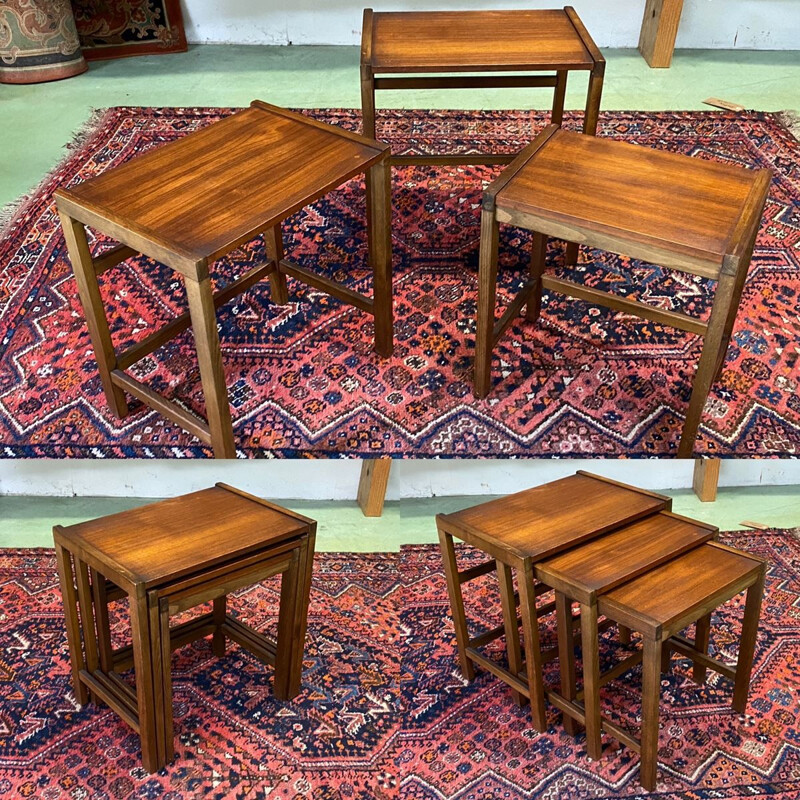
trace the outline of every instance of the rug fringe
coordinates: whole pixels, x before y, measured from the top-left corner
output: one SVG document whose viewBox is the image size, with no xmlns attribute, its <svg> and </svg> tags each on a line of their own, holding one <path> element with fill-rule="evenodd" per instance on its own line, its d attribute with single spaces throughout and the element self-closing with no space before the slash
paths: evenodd
<svg viewBox="0 0 800 800">
<path fill-rule="evenodd" d="M 85 144 L 97 132 L 105 116 L 111 110 L 108 108 L 96 108 L 91 110 L 89 117 L 73 133 L 70 139 L 63 147 L 65 153 L 57 162 L 31 190 L 12 201 L 0 207 L 0 239 L 4 239 L 12 233 L 17 221 L 22 217 L 27 206 L 42 190 L 49 181 L 62 169 L 72 156 L 74 152 Z"/>
<path fill-rule="evenodd" d="M 797 140 L 800 141 L 800 113 L 792 110 L 785 110 L 780 112 L 776 113 L 776 117 Z"/>
</svg>

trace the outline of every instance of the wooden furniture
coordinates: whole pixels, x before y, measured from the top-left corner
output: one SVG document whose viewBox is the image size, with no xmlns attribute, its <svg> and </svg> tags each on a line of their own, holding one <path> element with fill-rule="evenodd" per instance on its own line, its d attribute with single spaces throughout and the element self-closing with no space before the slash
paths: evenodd
<svg viewBox="0 0 800 800">
<path fill-rule="evenodd" d="M 656 790 L 659 701 L 661 672 L 669 669 L 669 653 L 674 649 L 694 662 L 693 679 L 703 684 L 709 668 L 734 681 L 732 707 L 740 713 L 745 713 L 763 592 L 766 566 L 763 560 L 715 542 L 708 542 L 598 597 L 590 614 L 596 620 L 597 613 L 641 634 L 643 642 L 642 720 L 640 742 L 620 727 L 600 715 L 598 687 L 619 675 L 632 664 L 630 657 L 600 676 L 596 634 L 592 643 L 587 640 L 591 633 L 584 629 L 586 605 L 582 606 L 583 664 L 584 677 L 583 708 L 568 702 L 561 705 L 561 709 L 586 725 L 588 755 L 596 758 L 601 755 L 600 726 L 626 745 L 641 753 L 640 780 L 646 791 Z M 711 611 L 746 590 L 747 594 L 737 664 L 733 667 L 707 655 Z M 692 623 L 696 625 L 694 643 L 680 635 L 680 631 Z M 562 601 L 558 607 L 561 614 L 570 615 L 569 604 Z M 563 656 L 571 662 L 574 656 L 571 647 L 567 647 Z M 574 676 L 573 662 L 564 669 Z"/>
<path fill-rule="evenodd" d="M 561 693 L 547 691 L 547 699 L 564 712 L 564 728 L 574 736 L 576 720 L 586 724 L 587 755 L 595 759 L 600 757 L 599 717 L 585 709 L 599 709 L 599 680 L 591 669 L 585 673 L 584 688 L 580 695 L 581 705 L 575 687 L 574 650 L 572 637 L 561 633 L 570 630 L 572 601 L 580 603 L 580 628 L 583 657 L 593 665 L 598 659 L 598 600 L 601 595 L 716 537 L 717 527 L 681 517 L 668 511 L 661 511 L 535 565 L 534 576 L 545 585 L 556 590 L 555 601 L 559 619 L 559 664 L 561 680 Z M 620 663 L 608 680 L 641 661 L 641 650 Z M 607 729 L 626 742 L 626 732 L 607 720 Z M 629 640 L 629 629 L 623 628 L 623 640 Z"/>
<path fill-rule="evenodd" d="M 74 187 L 58 189 L 55 196 L 107 401 L 120 419 L 128 415 L 127 392 L 212 446 L 215 457 L 236 455 L 214 310 L 268 275 L 275 303 L 287 303 L 287 274 L 375 316 L 375 350 L 384 357 L 392 354 L 392 314 L 389 146 L 259 101 L 254 101 L 249 108 Z M 367 174 L 369 255 L 374 277 L 374 298 L 367 298 L 284 258 L 280 222 L 362 171 Z M 115 351 L 97 278 L 101 272 L 140 252 L 169 266 L 183 278 L 189 310 L 119 354 Z M 125 370 L 191 326 L 193 330 L 208 421 L 167 400 Z M 268 260 L 213 294 L 209 267 L 213 261 L 262 233 Z M 88 225 L 121 242 L 117 247 L 93 257 L 85 229 Z"/>
<path fill-rule="evenodd" d="M 474 676 L 474 662 L 498 676 L 510 686 L 517 701 L 530 699 L 533 724 L 539 732 L 546 730 L 543 684 L 541 666 L 545 658 L 539 647 L 538 617 L 555 607 L 542 606 L 537 612 L 536 597 L 548 588 L 534 582 L 534 564 L 645 516 L 672 508 L 670 498 L 579 471 L 575 475 L 453 513 L 436 516 L 462 673 L 470 681 Z M 461 587 L 465 583 L 493 571 L 497 571 L 504 617 L 504 625 L 475 637 L 469 636 Z M 458 566 L 453 540 L 454 536 L 487 554 L 488 561 L 461 571 Z M 480 653 L 478 648 L 505 634 L 509 668 L 505 668 Z M 512 569 L 516 571 L 520 614 L 525 644 L 524 662 L 518 630 Z"/>
<path fill-rule="evenodd" d="M 553 87 L 552 123 L 561 125 L 567 79 L 569 71 L 589 72 L 589 83 L 583 129 L 585 133 L 594 134 L 596 130 L 605 65 L 603 57 L 572 7 L 555 10 L 375 12 L 371 9 L 364 10 L 361 55 L 361 87 L 364 134 L 375 139 L 375 90 L 531 87 Z M 392 164 L 430 164 L 437 165 L 510 163 L 512 155 L 486 153 L 458 155 L 450 153 L 438 155 L 408 155 L 391 157 Z M 555 74 L 532 76 L 530 72 L 549 72 Z"/>
<path fill-rule="evenodd" d="M 668 68 L 671 64 L 675 43 L 683 6 L 683 0 L 646 0 L 638 47 L 641 53 L 651 68 Z"/>
<path fill-rule="evenodd" d="M 722 369 L 770 184 L 771 170 L 750 170 L 571 132 L 552 125 L 545 129 L 483 193 L 475 367 L 475 396 L 484 398 L 490 390 L 492 349 L 524 305 L 530 322 L 538 320 L 543 287 L 705 337 L 677 455 L 682 458 L 691 456 L 703 408 L 711 386 Z M 656 307 L 544 274 L 548 235 L 659 264 L 686 273 L 718 281 L 713 306 L 707 322 L 677 311 Z M 497 322 L 495 316 L 499 223 L 507 223 L 534 232 L 528 281 Z"/>
<path fill-rule="evenodd" d="M 173 649 L 210 634 L 215 655 L 224 656 L 226 636 L 275 668 L 274 693 L 279 699 L 289 699 L 299 693 L 316 527 L 316 522 L 221 483 L 212 488 L 80 524 L 54 527 L 55 549 L 64 604 L 74 690 L 78 703 L 103 700 L 140 734 L 144 767 L 153 773 L 173 758 L 172 709 L 170 656 Z M 281 573 L 280 606 L 276 640 L 250 628 L 225 610 L 227 594 Z M 132 645 L 112 650 L 107 603 L 126 596 L 129 602 Z M 214 609 L 170 629 L 169 617 L 212 600 Z M 134 666 L 135 689 L 118 675 Z"/>
</svg>

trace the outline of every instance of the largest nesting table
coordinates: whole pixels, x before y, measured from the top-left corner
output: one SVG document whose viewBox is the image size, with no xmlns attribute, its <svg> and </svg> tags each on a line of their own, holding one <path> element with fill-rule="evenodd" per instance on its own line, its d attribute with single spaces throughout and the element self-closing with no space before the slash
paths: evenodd
<svg viewBox="0 0 800 800">
<path fill-rule="evenodd" d="M 126 391 L 211 446 L 216 457 L 235 457 L 236 453 L 214 310 L 268 275 L 274 303 L 287 303 L 287 274 L 375 316 L 375 350 L 384 357 L 392 354 L 392 315 L 389 147 L 364 137 L 257 100 L 246 109 L 74 187 L 58 189 L 55 196 L 105 395 L 113 412 L 122 419 L 129 413 Z M 361 295 L 284 258 L 280 225 L 283 220 L 360 173 L 367 173 L 369 258 L 374 276 L 373 299 Z M 189 310 L 123 352 L 116 353 L 98 282 L 100 274 L 139 252 L 166 265 L 183 277 Z M 206 408 L 207 422 L 160 395 L 125 370 L 192 326 Z M 263 233 L 267 260 L 213 294 L 209 268 L 214 261 Z M 90 226 L 121 244 L 101 254 L 93 256 L 84 226 Z"/>
</svg>

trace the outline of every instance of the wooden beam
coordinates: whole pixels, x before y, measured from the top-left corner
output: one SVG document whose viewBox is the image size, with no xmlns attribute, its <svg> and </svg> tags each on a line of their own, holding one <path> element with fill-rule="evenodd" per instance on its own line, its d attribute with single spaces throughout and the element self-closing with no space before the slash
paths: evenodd
<svg viewBox="0 0 800 800">
<path fill-rule="evenodd" d="M 720 465 L 720 459 L 710 458 L 697 458 L 694 463 L 693 484 L 693 490 L 701 502 L 713 502 L 716 500 L 719 477 Z"/>
<path fill-rule="evenodd" d="M 391 466 L 391 458 L 363 459 L 357 498 L 358 503 L 366 517 L 380 517 L 382 513 Z"/>
<path fill-rule="evenodd" d="M 651 68 L 668 68 L 671 63 L 684 0 L 646 0 L 638 47 L 640 52 Z"/>
</svg>

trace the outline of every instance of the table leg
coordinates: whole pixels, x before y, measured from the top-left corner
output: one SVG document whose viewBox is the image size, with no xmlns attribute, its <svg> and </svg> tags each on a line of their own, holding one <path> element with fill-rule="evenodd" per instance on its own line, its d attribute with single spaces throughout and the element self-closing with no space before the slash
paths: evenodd
<svg viewBox="0 0 800 800">
<path fill-rule="evenodd" d="M 129 411 L 124 391 L 112 382 L 111 373 L 117 366 L 117 357 L 109 330 L 108 323 L 84 226 L 63 212 L 59 212 L 79 295 L 84 312 L 101 381 L 106 399 L 113 413 L 120 418 L 126 417 Z"/>
<path fill-rule="evenodd" d="M 757 637 L 759 620 L 764 588 L 766 567 L 762 566 L 761 574 L 755 583 L 748 588 L 747 592 L 740 644 L 735 677 L 732 707 L 741 714 L 745 713 L 749 691 L 749 687 Z"/>
<path fill-rule="evenodd" d="M 274 262 L 275 270 L 269 274 L 272 301 L 279 306 L 288 303 L 288 292 L 285 274 L 280 271 L 279 264 L 284 257 L 281 225 L 277 224 L 263 232 L 264 240 L 267 259 Z"/>
<path fill-rule="evenodd" d="M 531 256 L 529 268 L 529 277 L 538 284 L 527 303 L 526 320 L 533 322 L 537 321 L 540 315 L 541 308 L 542 290 L 541 279 L 545 269 L 547 246 L 547 236 L 533 231 L 531 249 Z"/>
<path fill-rule="evenodd" d="M 212 637 L 212 651 L 215 657 L 221 658 L 225 655 L 226 649 L 226 640 L 222 627 L 225 621 L 227 610 L 227 597 L 224 595 L 213 599 L 212 608 L 213 619 L 215 627 Z"/>
<path fill-rule="evenodd" d="M 639 38 L 638 49 L 651 68 L 668 68 L 671 63 L 683 5 L 683 0 L 646 0 L 645 8 Z"/>
<path fill-rule="evenodd" d="M 735 292 L 736 284 L 736 276 L 722 274 L 720 278 L 715 297 L 701 354 L 693 384 L 691 397 L 684 424 L 677 454 L 679 458 L 691 458 L 704 406 L 710 390 L 724 337 L 726 321 L 732 308 L 738 307 L 738 297 Z"/>
<path fill-rule="evenodd" d="M 583 133 L 589 135 L 596 135 L 597 127 L 599 118 L 600 106 L 604 77 L 605 63 L 602 62 L 595 65 L 594 69 L 590 72 L 584 118 Z"/>
<path fill-rule="evenodd" d="M 93 604 L 88 565 L 75 556 L 75 565 L 77 576 L 77 590 L 81 619 L 87 672 L 93 675 L 99 666 L 98 648 Z M 100 703 L 99 699 L 93 691 L 89 690 L 90 699 L 96 704 Z"/>
<path fill-rule="evenodd" d="M 596 604 L 585 604 L 581 603 L 581 631 L 585 721 L 586 735 L 586 745 L 588 756 L 593 759 L 600 759 L 602 754 L 600 702 L 599 695 L 600 682 L 599 653 L 598 611 Z"/>
<path fill-rule="evenodd" d="M 90 569 L 93 604 L 97 630 L 98 652 L 100 669 L 107 674 L 113 671 L 113 658 L 108 608 L 108 600 L 106 586 L 106 579 L 94 569 Z"/>
<path fill-rule="evenodd" d="M 370 65 L 361 64 L 361 90 L 362 112 L 362 132 L 364 136 L 372 139 L 376 139 L 376 121 L 375 98 L 374 77 Z"/>
<path fill-rule="evenodd" d="M 560 691 L 563 698 L 574 703 L 576 695 L 576 683 L 574 643 L 574 635 L 572 621 L 572 601 L 562 592 L 555 592 L 560 678 Z M 577 732 L 577 721 L 568 714 L 563 713 L 563 726 L 568 735 L 575 736 Z"/>
<path fill-rule="evenodd" d="M 303 577 L 300 573 L 301 559 L 305 567 L 305 554 L 301 545 L 292 550 L 289 567 L 281 574 L 281 585 L 276 653 L 275 671 L 273 690 L 276 698 L 280 700 L 290 700 L 290 686 L 293 682 L 299 689 L 300 680 L 292 675 L 296 662 L 293 656 L 295 645 L 298 604 L 298 595 L 303 587 Z"/>
<path fill-rule="evenodd" d="M 481 216 L 478 299 L 474 383 L 474 394 L 476 398 L 484 398 L 489 392 L 491 384 L 491 366 L 493 343 L 493 333 L 495 317 L 499 229 L 494 210 L 483 209 Z"/>
<path fill-rule="evenodd" d="M 556 74 L 556 83 L 554 91 L 554 97 L 551 118 L 551 124 L 561 125 L 563 121 L 563 117 L 566 87 L 567 83 L 568 71 L 564 70 L 559 70 Z"/>
<path fill-rule="evenodd" d="M 185 286 L 195 342 L 212 446 L 215 458 L 235 458 L 236 455 L 228 397 L 223 368 L 210 278 L 206 277 L 198 280 L 189 277 L 185 277 Z"/>
<path fill-rule="evenodd" d="M 517 678 L 522 670 L 522 655 L 514 594 L 512 569 L 502 562 L 497 561 L 496 566 L 499 585 L 505 633 L 507 655 L 509 666 L 509 671 Z M 517 705 L 522 706 L 527 702 L 527 698 L 519 692 L 512 689 L 512 698 Z"/>
<path fill-rule="evenodd" d="M 468 682 L 474 680 L 475 674 L 474 665 L 467 655 L 466 651 L 469 644 L 469 637 L 458 569 L 452 535 L 438 529 L 438 535 L 442 554 L 447 585 L 461 669 L 463 675 Z"/>
<path fill-rule="evenodd" d="M 695 629 L 694 645 L 695 649 L 707 655 L 709 646 L 711 619 L 710 614 L 705 615 L 696 622 Z M 706 666 L 698 663 L 693 663 L 693 678 L 694 682 L 700 685 L 705 683 L 707 672 Z"/>
<path fill-rule="evenodd" d="M 536 730 L 543 733 L 547 730 L 547 724 L 544 700 L 544 691 L 542 671 L 542 663 L 533 573 L 531 564 L 526 562 L 517 569 L 518 585 L 524 640 L 525 660 L 533 725 Z"/>
<path fill-rule="evenodd" d="M 644 637 L 642 705 L 640 778 L 643 788 L 647 791 L 654 791 L 656 787 L 659 723 L 661 640 Z"/>
<path fill-rule="evenodd" d="M 392 275 L 391 218 L 391 169 L 387 158 L 369 168 L 367 184 L 369 260 L 373 273 L 373 303 L 375 326 L 375 348 L 378 354 L 385 357 L 391 356 L 393 351 L 393 308 Z"/>
<path fill-rule="evenodd" d="M 143 764 L 145 769 L 152 774 L 164 766 L 165 762 L 159 747 L 160 734 L 159 727 L 159 716 L 156 711 L 156 701 L 163 706 L 162 691 L 157 692 L 154 683 L 154 669 L 147 598 L 144 594 L 130 596 L 130 611 L 137 703 Z"/>
<path fill-rule="evenodd" d="M 367 458 L 362 461 L 360 477 L 357 494 L 357 502 L 365 517 L 380 517 L 382 514 L 392 462 L 392 458 L 382 457 L 380 458 Z"/>
<path fill-rule="evenodd" d="M 154 664 L 158 665 L 158 669 L 154 671 L 156 675 L 155 691 L 157 698 L 160 686 L 161 730 L 160 747 L 166 764 L 174 758 L 173 691 L 171 677 L 172 648 L 171 643 L 169 608 L 168 600 L 156 598 L 156 602 L 151 604 L 151 645 Z"/>
<path fill-rule="evenodd" d="M 80 624 L 78 616 L 78 604 L 73 567 L 70 553 L 65 550 L 56 540 L 55 545 L 56 558 L 65 616 L 67 639 L 69 649 L 73 688 L 77 702 L 81 705 L 87 704 L 89 700 L 88 690 L 80 678 L 80 671 L 86 667 L 82 649 Z"/>
</svg>

